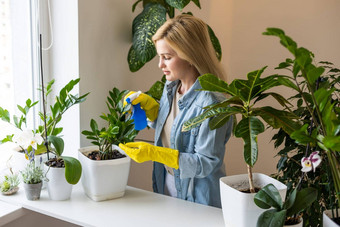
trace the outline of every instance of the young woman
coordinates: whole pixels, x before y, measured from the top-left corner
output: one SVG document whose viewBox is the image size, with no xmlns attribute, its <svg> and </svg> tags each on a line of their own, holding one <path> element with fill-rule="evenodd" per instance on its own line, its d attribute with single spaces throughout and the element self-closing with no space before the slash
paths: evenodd
<svg viewBox="0 0 340 227">
<path fill-rule="evenodd" d="M 151 127 L 155 128 L 155 146 L 141 141 L 119 145 L 131 158 L 138 162 L 142 162 L 150 160 L 154 161 L 153 178 L 153 188 L 156 192 L 191 201 L 212 206 L 221 207 L 219 187 L 219 178 L 225 175 L 225 167 L 223 163 L 226 143 L 231 135 L 232 127 L 232 119 L 219 129 L 209 130 L 209 119 L 205 120 L 202 124 L 185 133 L 181 130 L 184 122 L 203 113 L 203 107 L 216 103 L 224 99 L 223 95 L 211 92 L 198 91 L 201 87 L 197 77 L 206 73 L 211 73 L 223 79 L 224 75 L 223 70 L 217 58 L 209 37 L 207 25 L 201 20 L 193 16 L 183 14 L 169 20 L 159 28 L 153 38 L 159 58 L 159 67 L 166 77 L 167 81 L 159 104 L 149 96 L 143 93 L 131 103 L 134 104 L 140 103 L 151 123 Z"/>
</svg>

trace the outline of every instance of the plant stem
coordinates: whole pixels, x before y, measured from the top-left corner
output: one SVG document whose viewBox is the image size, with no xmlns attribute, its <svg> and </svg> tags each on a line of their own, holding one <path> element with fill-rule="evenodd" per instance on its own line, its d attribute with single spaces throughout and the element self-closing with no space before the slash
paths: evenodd
<svg viewBox="0 0 340 227">
<path fill-rule="evenodd" d="M 44 87 L 43 74 L 42 57 L 42 36 L 40 33 L 40 58 L 41 76 L 42 91 L 43 107 L 44 124 L 45 132 L 45 138 L 44 145 L 46 146 L 47 152 L 47 159 L 49 159 L 49 151 L 47 138 L 46 121 L 46 111 L 45 100 Z"/>
<path fill-rule="evenodd" d="M 250 190 L 251 193 L 255 193 L 255 189 L 253 181 L 252 167 L 249 165 L 247 165 L 248 175 Z"/>
</svg>

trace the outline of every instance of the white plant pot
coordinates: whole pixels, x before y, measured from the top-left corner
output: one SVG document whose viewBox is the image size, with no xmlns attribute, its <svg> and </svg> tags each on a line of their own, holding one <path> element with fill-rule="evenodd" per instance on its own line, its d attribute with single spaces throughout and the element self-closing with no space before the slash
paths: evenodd
<svg viewBox="0 0 340 227">
<path fill-rule="evenodd" d="M 334 222 L 331 218 L 332 218 L 332 210 L 327 210 L 323 212 L 323 227 L 339 227 L 339 225 Z M 340 214 L 340 209 L 338 209 L 338 213 Z M 334 212 L 336 212 L 335 209 Z"/>
<path fill-rule="evenodd" d="M 99 201 L 108 200 L 124 196 L 129 174 L 130 168 L 130 163 L 131 159 L 127 156 L 123 158 L 116 159 L 110 160 L 91 160 L 85 156 L 93 151 L 98 150 L 98 146 L 90 146 L 79 149 L 78 158 L 82 165 L 83 170 L 81 178 L 82 185 L 86 195 L 90 198 L 95 201 Z M 113 148 L 119 150 L 122 154 L 126 154 L 119 147 L 114 145 Z"/>
<path fill-rule="evenodd" d="M 68 183 L 66 180 L 65 175 L 65 168 L 61 168 L 51 167 L 46 166 L 47 173 L 46 176 L 48 179 L 47 184 L 47 188 L 49 196 L 50 199 L 58 201 L 63 200 L 69 200 L 72 192 L 72 187 L 73 185 Z"/>
<path fill-rule="evenodd" d="M 222 209 L 224 218 L 225 226 L 230 227 L 249 227 L 256 226 L 257 220 L 261 213 L 263 213 L 265 210 L 258 207 L 254 202 L 254 197 L 256 193 L 246 193 L 239 191 L 249 189 L 248 174 L 240 174 L 242 175 L 237 175 L 222 177 L 220 180 L 220 188 Z M 287 187 L 280 182 L 264 174 L 258 173 L 253 173 L 253 178 L 255 187 L 261 188 L 270 183 L 271 183 L 278 189 L 283 200 L 285 199 Z"/>
</svg>

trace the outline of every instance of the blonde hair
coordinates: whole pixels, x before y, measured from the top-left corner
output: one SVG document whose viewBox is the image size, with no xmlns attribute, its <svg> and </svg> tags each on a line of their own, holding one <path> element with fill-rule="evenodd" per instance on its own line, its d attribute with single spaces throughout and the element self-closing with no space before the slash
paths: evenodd
<svg viewBox="0 0 340 227">
<path fill-rule="evenodd" d="M 208 73 L 214 74 L 224 81 L 225 78 L 225 74 L 222 66 L 217 57 L 209 35 L 207 24 L 200 19 L 188 14 L 183 14 L 168 20 L 160 27 L 152 38 L 153 42 L 155 43 L 159 40 L 163 39 L 175 50 L 179 57 L 187 61 L 197 69 L 200 75 Z"/>
</svg>

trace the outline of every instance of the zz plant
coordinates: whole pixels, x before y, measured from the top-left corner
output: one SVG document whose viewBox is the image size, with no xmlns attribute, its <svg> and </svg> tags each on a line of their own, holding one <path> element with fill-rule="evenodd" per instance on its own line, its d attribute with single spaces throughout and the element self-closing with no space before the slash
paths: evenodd
<svg viewBox="0 0 340 227">
<path fill-rule="evenodd" d="M 144 66 L 144 64 L 153 59 L 156 55 L 156 50 L 154 45 L 152 41 L 152 37 L 156 32 L 161 25 L 166 21 L 167 17 L 172 18 L 175 16 L 175 9 L 182 11 L 190 2 L 193 2 L 197 7 L 201 8 L 199 0 L 137 0 L 132 7 L 132 12 L 134 12 L 138 4 L 141 3 L 143 4 L 143 8 L 142 12 L 135 17 L 133 21 L 132 28 L 132 33 L 133 37 L 132 41 L 132 45 L 129 50 L 127 59 L 128 61 L 130 71 L 135 72 Z M 213 45 L 216 51 L 216 54 L 220 60 L 221 58 L 221 49 L 220 44 L 212 29 L 208 26 L 210 37 Z"/>
<path fill-rule="evenodd" d="M 201 115 L 190 120 L 184 123 L 182 131 L 187 131 L 197 126 L 207 119 L 212 118 L 209 123 L 209 127 L 213 130 L 222 126 L 233 116 L 234 122 L 234 135 L 244 140 L 244 160 L 247 165 L 249 180 L 250 190 L 253 194 L 255 191 L 252 174 L 252 168 L 257 161 L 258 153 L 258 143 L 257 138 L 260 133 L 264 132 L 265 127 L 260 119 L 264 120 L 267 124 L 274 128 L 282 128 L 289 134 L 298 128 L 293 119 L 297 118 L 297 116 L 287 111 L 279 110 L 269 106 L 258 107 L 257 102 L 271 96 L 283 106 L 287 106 L 289 103 L 284 97 L 279 94 L 269 91 L 270 89 L 280 85 L 281 80 L 286 81 L 286 79 L 278 75 L 274 75 L 263 78 L 261 76 L 266 67 L 249 73 L 246 80 L 242 79 L 236 79 L 229 84 L 215 76 L 211 74 L 206 74 L 199 77 L 199 81 L 203 90 L 208 91 L 225 93 L 229 98 L 217 104 L 206 107 L 206 111 Z M 237 122 L 238 114 L 241 119 Z"/>
<path fill-rule="evenodd" d="M 100 155 L 100 160 L 104 160 L 111 159 L 117 155 L 113 149 L 111 145 L 118 145 L 119 143 L 123 143 L 132 142 L 136 136 L 138 132 L 134 128 L 133 120 L 129 118 L 128 112 L 132 106 L 128 105 L 124 106 L 122 99 L 129 92 L 126 90 L 121 91 L 117 88 L 113 88 L 113 90 L 109 92 L 106 103 L 109 111 L 110 112 L 106 114 L 104 113 L 99 117 L 106 121 L 107 126 L 100 129 L 97 123 L 94 119 L 91 119 L 90 124 L 91 131 L 87 130 L 82 131 L 82 133 L 88 139 L 93 141 L 91 143 L 98 146 Z"/>
</svg>

